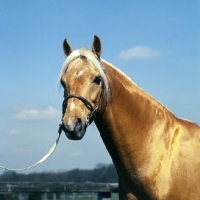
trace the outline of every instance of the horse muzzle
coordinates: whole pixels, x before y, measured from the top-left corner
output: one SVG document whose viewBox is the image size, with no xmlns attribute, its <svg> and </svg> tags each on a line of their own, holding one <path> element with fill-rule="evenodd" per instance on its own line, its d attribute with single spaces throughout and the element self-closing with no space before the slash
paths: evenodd
<svg viewBox="0 0 200 200">
<path fill-rule="evenodd" d="M 101 95 L 96 103 L 96 105 L 94 108 L 92 105 L 88 100 L 81 96 L 76 94 L 72 94 L 67 96 L 63 101 L 62 108 L 62 122 L 59 127 L 58 132 L 61 133 L 62 131 L 63 130 L 68 138 L 69 139 L 74 140 L 78 140 L 82 139 L 85 134 L 86 130 L 86 129 L 92 122 L 95 119 L 98 108 L 99 107 L 101 98 L 103 98 L 103 95 L 104 87 L 102 87 Z M 84 126 L 80 117 L 74 120 L 73 116 L 70 120 L 70 116 L 67 121 L 65 121 L 66 120 L 65 116 L 67 105 L 67 100 L 71 98 L 76 98 L 82 101 L 87 108 L 88 109 L 91 111 L 89 115 L 87 117 Z"/>
<path fill-rule="evenodd" d="M 86 126 L 87 128 L 86 124 L 85 126 L 82 125 L 82 121 L 79 117 L 75 122 L 75 123 L 70 122 L 66 123 L 63 122 L 61 125 L 61 129 L 65 132 L 65 136 L 66 135 L 68 139 L 73 140 L 80 140 L 84 137 L 86 130 Z"/>
</svg>

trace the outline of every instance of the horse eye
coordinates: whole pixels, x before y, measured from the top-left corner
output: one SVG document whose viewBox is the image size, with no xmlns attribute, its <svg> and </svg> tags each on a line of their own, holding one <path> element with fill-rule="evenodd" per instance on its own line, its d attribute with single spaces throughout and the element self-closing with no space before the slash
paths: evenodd
<svg viewBox="0 0 200 200">
<path fill-rule="evenodd" d="M 96 76 L 94 80 L 93 81 L 96 85 L 100 85 L 102 79 L 101 76 Z"/>
</svg>

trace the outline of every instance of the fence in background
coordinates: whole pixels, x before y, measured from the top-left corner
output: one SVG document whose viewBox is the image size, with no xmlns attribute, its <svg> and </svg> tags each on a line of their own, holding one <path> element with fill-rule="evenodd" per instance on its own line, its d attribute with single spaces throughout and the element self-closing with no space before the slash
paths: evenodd
<svg viewBox="0 0 200 200">
<path fill-rule="evenodd" d="M 68 199 L 75 200 L 118 200 L 118 183 L 88 183 L 82 184 L 84 183 L 69 183 L 61 182 L 41 183 L 19 182 L 0 182 L 0 200 L 64 200 Z"/>
</svg>

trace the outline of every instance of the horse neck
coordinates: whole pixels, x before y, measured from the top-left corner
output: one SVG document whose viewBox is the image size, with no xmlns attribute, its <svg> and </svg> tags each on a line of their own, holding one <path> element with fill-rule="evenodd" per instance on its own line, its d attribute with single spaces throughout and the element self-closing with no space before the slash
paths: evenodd
<svg viewBox="0 0 200 200">
<path fill-rule="evenodd" d="M 103 60 L 103 64 L 106 69 L 106 74 L 110 91 L 110 101 L 107 106 L 104 100 L 103 105 L 103 110 L 102 114 L 106 123 L 107 120 L 109 123 L 115 121 L 115 125 L 118 122 L 131 121 L 133 126 L 145 120 L 146 123 L 149 118 L 156 117 L 159 115 L 165 115 L 171 117 L 175 117 L 168 109 L 141 88 L 136 85 L 131 79 L 122 72 L 109 63 Z M 115 116 L 111 116 L 115 114 Z M 144 126 L 144 124 L 141 125 Z"/>
<path fill-rule="evenodd" d="M 100 132 L 102 138 L 110 154 L 113 159 L 114 163 L 119 163 L 120 161 L 122 165 L 126 165 L 126 168 L 130 168 L 136 164 L 131 162 L 137 162 L 140 158 L 143 151 L 142 148 L 144 147 L 146 140 L 148 134 L 151 134 L 151 131 L 157 122 L 159 124 L 159 120 L 173 116 L 165 107 L 154 99 L 140 88 L 134 83 L 125 75 L 121 72 L 106 62 L 102 62 L 106 68 L 107 77 L 110 90 L 110 101 L 108 105 L 103 109 L 104 111 L 99 116 L 95 122 Z M 130 162 L 126 162 L 127 156 L 123 155 L 130 155 L 135 158 L 128 161 Z M 115 165 L 119 166 L 118 164 Z"/>
</svg>

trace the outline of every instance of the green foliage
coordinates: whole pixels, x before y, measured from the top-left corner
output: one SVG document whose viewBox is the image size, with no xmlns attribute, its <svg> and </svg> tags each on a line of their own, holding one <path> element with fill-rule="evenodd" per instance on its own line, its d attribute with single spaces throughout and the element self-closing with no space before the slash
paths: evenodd
<svg viewBox="0 0 200 200">
<path fill-rule="evenodd" d="M 68 182 L 83 183 L 87 182 L 102 183 L 114 183 L 118 182 L 118 178 L 117 173 L 115 168 L 113 164 L 108 165 L 98 164 L 96 168 L 92 170 L 86 170 L 74 169 L 69 171 L 61 172 L 56 172 L 58 173 L 52 172 L 32 173 L 25 175 L 27 174 L 22 174 L 14 172 L 6 172 L 0 176 L 0 181 L 25 182 Z"/>
<path fill-rule="evenodd" d="M 14 194 L 9 193 L 5 194 L 0 194 L 0 199 L 3 200 L 18 200 L 18 198 L 17 194 Z"/>
<path fill-rule="evenodd" d="M 41 195 L 42 194 L 38 193 L 34 192 L 36 193 L 29 193 L 28 195 L 28 199 L 31 200 L 42 200 Z"/>
</svg>

